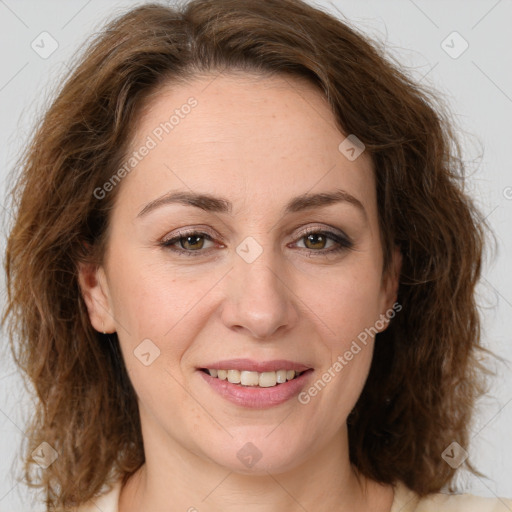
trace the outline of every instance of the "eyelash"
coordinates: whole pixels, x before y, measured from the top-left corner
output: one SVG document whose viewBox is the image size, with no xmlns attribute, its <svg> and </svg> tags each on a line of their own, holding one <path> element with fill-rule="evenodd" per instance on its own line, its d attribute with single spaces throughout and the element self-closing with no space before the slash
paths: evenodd
<svg viewBox="0 0 512 512">
<path fill-rule="evenodd" d="M 312 234 L 321 235 L 339 245 L 333 248 L 316 250 L 312 249 L 303 249 L 305 250 L 314 256 L 319 256 L 338 253 L 352 248 L 353 244 L 348 237 L 339 235 L 332 231 L 316 229 L 310 229 L 300 234 L 298 240 L 301 240 Z M 210 241 L 214 241 L 212 237 L 205 232 L 197 231 L 180 232 L 174 238 L 159 242 L 159 245 L 176 253 L 180 256 L 186 256 L 195 257 L 205 253 L 202 249 L 196 250 L 190 250 L 174 248 L 172 246 L 178 242 L 190 236 L 199 236 Z"/>
</svg>

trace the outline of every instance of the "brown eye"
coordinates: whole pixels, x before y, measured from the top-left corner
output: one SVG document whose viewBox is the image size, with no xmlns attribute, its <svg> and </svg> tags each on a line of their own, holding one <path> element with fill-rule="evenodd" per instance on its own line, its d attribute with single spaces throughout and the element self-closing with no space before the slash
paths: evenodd
<svg viewBox="0 0 512 512">
<path fill-rule="evenodd" d="M 195 250 L 202 249 L 204 245 L 204 238 L 200 235 L 190 235 L 192 236 L 187 236 L 179 238 L 180 245 L 183 249 L 188 250 Z"/>
<path fill-rule="evenodd" d="M 324 256 L 333 255 L 351 249 L 353 246 L 353 242 L 343 233 L 321 230 L 310 230 L 304 233 L 295 244 L 301 244 L 297 246 L 303 249 L 313 256 Z"/>
<path fill-rule="evenodd" d="M 327 241 L 327 237 L 321 233 L 312 233 L 302 238 L 306 241 L 305 246 L 309 249 L 324 249 Z"/>
<path fill-rule="evenodd" d="M 205 241 L 213 243 L 212 237 L 206 233 L 195 231 L 193 232 L 188 232 L 182 233 L 170 239 L 160 242 L 161 246 L 179 255 L 196 256 L 204 254 L 213 247 L 205 246 Z"/>
</svg>

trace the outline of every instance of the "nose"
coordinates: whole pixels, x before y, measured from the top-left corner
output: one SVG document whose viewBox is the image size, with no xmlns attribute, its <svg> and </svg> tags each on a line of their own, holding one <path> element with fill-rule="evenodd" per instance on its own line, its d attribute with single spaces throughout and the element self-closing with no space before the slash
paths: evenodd
<svg viewBox="0 0 512 512">
<path fill-rule="evenodd" d="M 221 318 L 226 327 L 256 339 L 263 340 L 271 338 L 279 333 L 281 334 L 295 326 L 299 318 L 297 307 L 297 299 L 293 291 L 293 286 L 283 266 L 277 263 L 269 251 L 264 251 L 255 261 L 248 263 L 236 255 L 233 268 L 228 277 L 226 295 L 223 305 Z"/>
</svg>

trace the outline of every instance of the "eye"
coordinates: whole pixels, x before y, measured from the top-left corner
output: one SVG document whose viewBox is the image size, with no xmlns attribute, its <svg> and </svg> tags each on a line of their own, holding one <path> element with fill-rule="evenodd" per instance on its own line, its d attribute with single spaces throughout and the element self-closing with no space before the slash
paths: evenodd
<svg viewBox="0 0 512 512">
<path fill-rule="evenodd" d="M 297 242 L 291 245 L 296 245 L 302 241 L 304 242 L 304 250 L 313 255 L 317 256 L 334 254 L 352 248 L 353 244 L 348 237 L 341 232 L 340 233 L 332 231 L 309 228 L 300 234 Z M 181 232 L 169 239 L 159 242 L 161 246 L 174 252 L 179 256 L 198 256 L 207 252 L 208 247 L 205 248 L 205 242 L 212 242 L 211 248 L 215 245 L 212 236 L 205 232 L 197 231 Z M 221 243 L 220 247 L 224 247 Z"/>
<path fill-rule="evenodd" d="M 169 249 L 181 255 L 194 256 L 199 255 L 202 251 L 205 245 L 205 241 L 213 241 L 212 237 L 207 233 L 196 231 L 187 232 L 181 233 L 170 239 L 160 242 L 160 245 Z M 177 243 L 180 247 L 175 247 Z"/>
<path fill-rule="evenodd" d="M 329 253 L 335 253 L 343 251 L 352 247 L 353 244 L 348 237 L 333 231 L 313 229 L 310 228 L 308 231 L 302 233 L 302 235 L 299 240 L 304 242 L 305 249 L 312 254 L 319 255 Z M 329 242 L 331 242 L 330 248 L 326 248 Z"/>
</svg>

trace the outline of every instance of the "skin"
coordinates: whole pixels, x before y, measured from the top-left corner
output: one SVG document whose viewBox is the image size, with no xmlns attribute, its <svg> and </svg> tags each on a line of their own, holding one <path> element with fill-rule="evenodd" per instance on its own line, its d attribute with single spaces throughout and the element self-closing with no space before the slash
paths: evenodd
<svg viewBox="0 0 512 512">
<path fill-rule="evenodd" d="M 314 369 L 307 382 L 313 384 L 366 328 L 371 327 L 395 303 L 400 257 L 396 252 L 390 272 L 383 275 L 383 257 L 378 224 L 376 192 L 371 160 L 365 153 L 350 162 L 337 148 L 346 137 L 336 126 L 332 112 L 321 93 L 308 84 L 286 77 L 263 77 L 232 73 L 199 77 L 187 85 L 165 87 L 155 94 L 145 109 L 132 142 L 133 150 L 140 148 L 158 125 L 192 96 L 199 104 L 123 179 L 112 215 L 108 247 L 102 267 L 80 267 L 80 283 L 93 327 L 99 331 L 117 332 L 128 373 L 138 396 L 146 462 L 121 490 L 120 512 L 177 510 L 271 512 L 314 510 L 389 511 L 393 500 L 392 487 L 377 484 L 359 475 L 349 462 L 346 419 L 362 391 L 372 358 L 373 339 L 306 405 L 294 398 L 278 406 L 257 410 L 234 405 L 215 393 L 196 370 L 220 359 L 249 358 L 259 361 L 286 359 L 303 363 Z M 182 204 L 169 204 L 137 217 L 146 204 L 170 191 L 205 193 L 226 198 L 234 204 L 231 213 L 210 212 Z M 284 215 L 281 211 L 289 200 L 304 193 L 331 192 L 341 189 L 355 197 L 365 210 L 345 201 Z M 159 241 L 174 236 L 179 228 L 206 231 L 213 239 L 173 247 L 203 253 L 188 258 L 159 245 Z M 337 253 L 321 253 L 337 246 L 333 240 L 308 241 L 304 228 L 345 232 L 354 245 Z M 160 355 L 147 367 L 134 356 L 134 350 L 146 338 L 159 347 Z M 249 264 L 235 250 L 248 237 L 253 237 L 264 252 Z M 236 455 L 248 441 L 258 448 L 262 458 L 250 469 Z"/>
</svg>

